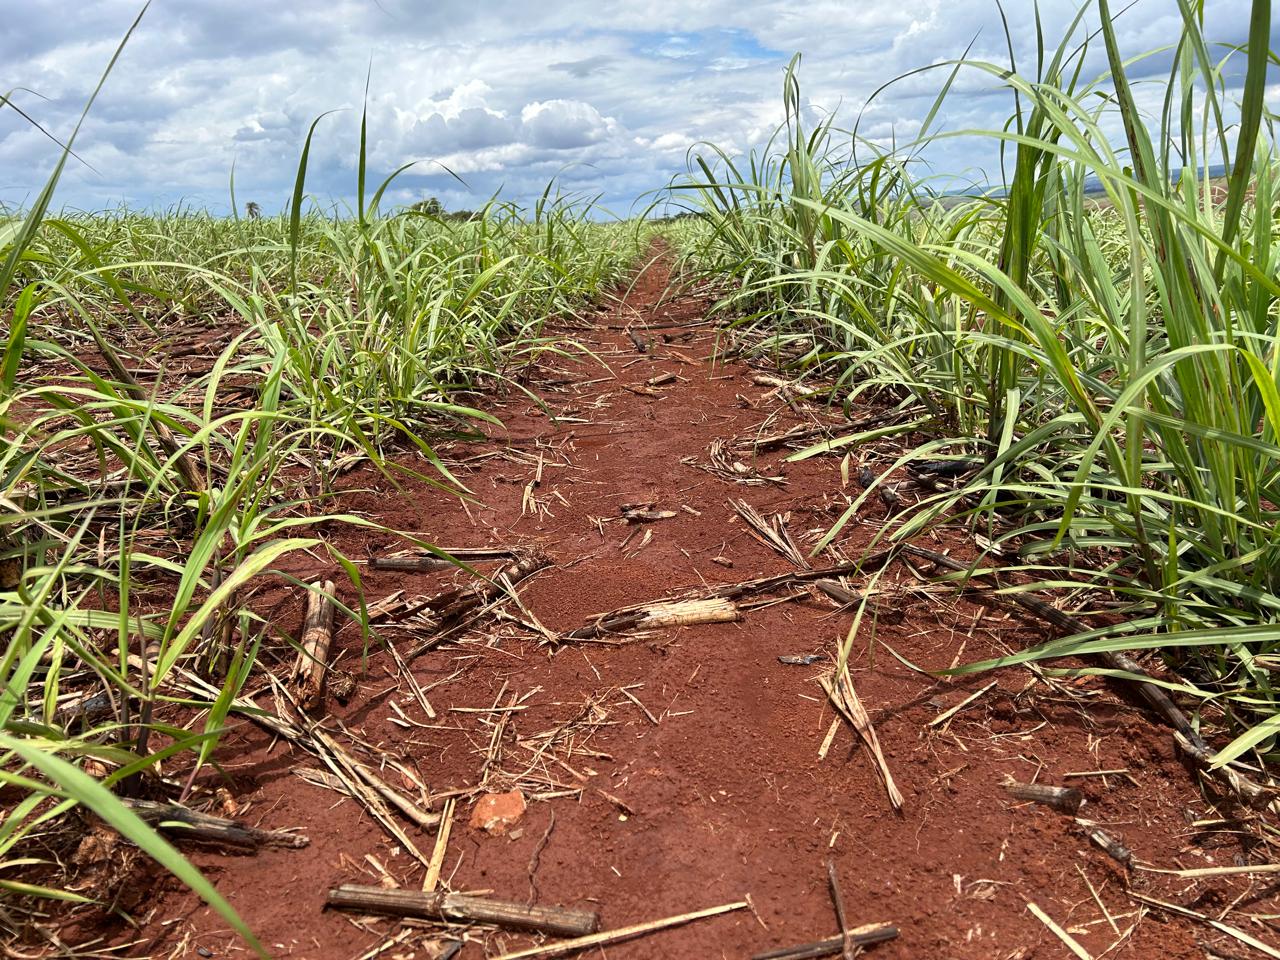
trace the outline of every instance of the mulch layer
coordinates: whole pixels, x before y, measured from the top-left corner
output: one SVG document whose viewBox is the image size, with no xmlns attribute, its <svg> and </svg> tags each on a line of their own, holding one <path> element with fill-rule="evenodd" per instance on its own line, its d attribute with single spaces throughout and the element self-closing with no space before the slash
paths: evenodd
<svg viewBox="0 0 1280 960">
<path fill-rule="evenodd" d="M 1123 686 L 1098 677 L 1060 678 L 1023 668 L 946 679 L 924 672 L 1001 655 L 1047 639 L 1050 630 L 986 595 L 956 590 L 899 561 L 842 581 L 847 590 L 872 592 L 849 654 L 848 671 L 904 803 L 896 813 L 872 754 L 821 686 L 857 609 L 804 582 L 739 600 L 737 620 L 567 636 L 610 610 L 860 557 L 884 527 L 890 508 L 872 496 L 830 549 L 807 560 L 788 557 L 743 519 L 743 502 L 806 555 L 859 492 L 857 452 L 785 462 L 796 447 L 750 441 L 826 425 L 839 436 L 841 417 L 743 362 L 722 360 L 723 333 L 705 319 L 709 295 L 672 286 L 662 257 L 587 324 L 563 330 L 587 352 L 545 355 L 524 382 L 537 401 L 514 389 L 484 407 L 502 421 L 485 442 L 442 444 L 438 453 L 473 496 L 467 500 L 412 478 L 395 483 L 366 465 L 346 474 L 336 508 L 450 548 L 502 548 L 549 561 L 488 604 L 442 627 L 419 608 L 434 595 L 477 582 L 461 571 L 362 569 L 365 591 L 405 668 L 374 642 L 366 662 L 359 628 L 342 618 L 333 646 L 339 677 L 355 680 L 343 703 L 331 690 L 317 720 L 347 749 L 423 810 L 452 814 L 439 872 L 441 888 L 511 901 L 598 909 L 605 930 L 747 899 L 752 906 L 580 954 L 614 959 L 743 957 L 838 935 L 827 870 L 833 863 L 849 924 L 893 923 L 899 936 L 865 951 L 868 958 L 1058 958 L 1072 955 L 1033 907 L 1092 956 L 1184 958 L 1260 955 L 1214 927 L 1135 900 L 1131 893 L 1181 905 L 1275 943 L 1276 886 L 1264 876 L 1181 877 L 1141 867 L 1181 870 L 1257 862 L 1248 831 L 1207 801 L 1164 726 Z M 461 958 L 493 957 L 541 942 L 535 936 L 488 927 L 400 921 L 325 908 L 327 891 L 344 883 L 421 890 L 426 868 L 306 752 L 240 718 L 198 782 L 226 813 L 266 829 L 297 829 L 310 844 L 244 854 L 188 844 L 185 849 L 277 956 L 337 960 L 434 957 L 461 938 Z M 215 913 L 173 881 L 155 880 L 125 902 L 136 927 L 113 934 L 131 956 L 228 957 L 248 952 Z M 403 539 L 333 524 L 323 534 L 346 555 L 364 562 L 406 549 Z M 1085 800 L 1076 816 L 1010 795 L 1007 780 L 1078 788 Z M 302 591 L 281 584 L 253 604 L 284 632 L 301 632 Z M 308 581 L 333 579 L 344 603 L 356 597 L 340 567 L 320 555 L 289 570 Z M 520 790 L 527 807 L 506 829 L 479 825 L 494 795 Z M 1089 839 L 1083 817 L 1132 850 L 1137 866 L 1123 866 Z M 964 558 L 975 550 L 956 532 L 920 536 L 920 544 Z M 428 860 L 437 834 L 400 818 L 399 825 Z M 475 563 L 492 576 L 510 561 Z"/>
</svg>

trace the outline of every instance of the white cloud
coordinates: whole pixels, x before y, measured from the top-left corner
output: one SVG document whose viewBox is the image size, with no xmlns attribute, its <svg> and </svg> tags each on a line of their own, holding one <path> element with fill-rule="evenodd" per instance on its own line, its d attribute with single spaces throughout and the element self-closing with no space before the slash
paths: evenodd
<svg viewBox="0 0 1280 960">
<path fill-rule="evenodd" d="M 531 145 L 561 150 L 585 147 L 601 141 L 617 128 L 616 122 L 604 117 L 590 104 L 573 100 L 554 99 L 527 104 L 521 111 L 523 131 Z"/>
<path fill-rule="evenodd" d="M 97 172 L 72 164 L 60 195 L 70 205 L 101 208 L 123 200 L 137 206 L 162 206 L 181 198 L 225 210 L 229 174 L 234 162 L 238 195 L 272 207 L 288 195 L 306 129 L 318 115 L 333 110 L 318 126 L 307 187 L 321 198 L 351 199 L 365 71 L 373 69 L 368 108 L 372 177 L 412 160 L 437 160 L 468 181 L 468 191 L 432 163 L 415 165 L 396 186 L 402 199 L 433 192 L 451 206 L 475 206 L 501 185 L 511 199 L 529 200 L 557 175 L 568 189 L 600 193 L 621 209 L 681 171 L 688 148 L 706 140 L 737 150 L 761 143 L 781 119 L 781 74 L 793 51 L 804 51 L 801 80 L 813 117 L 838 107 L 847 126 L 865 109 L 862 131 L 885 144 L 913 137 L 945 75 L 940 69 L 897 83 L 867 106 L 871 93 L 895 75 L 960 55 L 974 37 L 974 55 L 1005 62 L 1005 40 L 995 0 L 820 0 L 800 6 L 788 0 L 657 0 L 641 5 L 614 0 L 572 0 L 538 5 L 512 0 L 335 0 L 322 8 L 248 0 L 154 4 L 123 55 L 76 146 Z M 0 91 L 27 86 L 47 100 L 19 91 L 14 99 L 58 136 L 66 136 L 118 40 L 137 13 L 137 0 L 83 0 L 69 17 L 67 0 L 24 0 L 23 14 L 0 25 Z M 16 203 L 36 194 L 57 149 L 10 110 L 0 113 L 0 202 Z M 1001 126 L 1011 106 L 998 80 L 974 71 L 961 75 L 937 122 L 945 129 Z M 1177 0 L 1140 0 L 1117 24 L 1125 51 L 1134 52 L 1177 40 Z M 1248 21 L 1249 0 L 1208 0 L 1207 31 L 1215 40 L 1241 41 Z M 1033 68 L 1035 34 L 1027 2 L 1006 2 L 1021 67 Z M 973 145 L 951 140 L 932 156 L 935 166 L 963 170 L 992 159 Z M 1041 0 L 1046 35 L 1056 38 L 1074 13 L 1077 0 Z M 1095 47 L 1085 72 L 1091 77 L 1106 65 Z M 1167 70 L 1167 54 L 1143 69 Z"/>
</svg>

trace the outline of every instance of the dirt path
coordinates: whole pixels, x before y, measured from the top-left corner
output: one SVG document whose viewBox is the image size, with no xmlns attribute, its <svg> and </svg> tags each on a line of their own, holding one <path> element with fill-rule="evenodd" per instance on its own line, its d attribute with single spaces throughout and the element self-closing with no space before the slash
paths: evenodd
<svg viewBox="0 0 1280 960">
<path fill-rule="evenodd" d="M 827 420 L 822 409 L 791 408 L 742 363 L 709 363 L 716 332 L 700 320 L 708 303 L 695 294 L 659 303 L 668 275 L 659 262 L 595 328 L 575 333 L 598 360 L 548 359 L 529 383 L 558 422 L 518 395 L 493 411 L 505 422 L 489 445 L 458 445 L 444 451 L 479 502 L 469 505 L 418 484 L 398 491 L 372 471 L 352 473 L 342 506 L 448 546 L 541 548 L 553 563 L 518 586 L 523 609 L 509 602 L 410 665 L 437 716 L 430 718 L 381 652 L 346 706 L 329 705 L 398 788 L 416 790 L 387 760 L 414 771 L 436 796 L 461 791 L 442 873 L 451 889 L 600 909 L 609 928 L 751 897 L 758 915 L 739 911 L 587 955 L 624 959 L 737 957 L 835 935 L 825 863 L 836 862 L 852 924 L 891 920 L 902 936 L 867 953 L 874 958 L 1068 957 L 1067 949 L 1026 907 L 1032 900 L 1097 956 L 1196 958 L 1221 937 L 1204 926 L 1137 913 L 1120 866 L 1086 839 L 1071 818 L 1046 807 L 1017 803 L 1001 787 L 1003 778 L 1078 786 L 1088 799 L 1080 814 L 1103 824 L 1147 862 L 1172 869 L 1230 864 L 1239 847 L 1227 835 L 1187 825 L 1214 816 L 1173 754 L 1168 733 L 1103 680 L 1038 681 L 1025 670 L 942 682 L 907 668 L 887 650 L 928 668 L 992 656 L 1043 638 L 1042 629 L 913 578 L 904 567 L 886 572 L 875 627 L 861 634 L 850 668 L 906 803 L 896 816 L 866 751 L 842 723 L 824 760 L 817 754 L 834 716 L 817 680 L 830 664 L 788 665 L 779 656 L 831 653 L 853 616 L 819 593 L 750 610 L 740 621 L 662 630 L 644 638 L 552 645 L 543 637 L 580 627 L 598 613 L 694 587 L 789 572 L 793 564 L 754 538 L 728 502 L 741 497 L 763 515 L 789 514 L 787 528 L 807 552 L 848 503 L 837 456 L 784 465 L 785 449 L 743 466 L 786 483 L 745 484 L 704 470 L 712 443 Z M 244 724 L 222 752 L 226 781 L 211 773 L 203 783 L 228 786 L 242 817 L 266 827 L 301 827 L 311 846 L 239 857 L 199 851 L 193 856 L 279 956 L 355 959 L 401 928 L 322 909 L 327 888 L 343 882 L 421 886 L 423 871 L 355 802 L 296 775 L 316 761 Z M 137 952 L 181 956 L 244 955 L 224 926 L 192 897 L 175 890 L 132 909 L 149 923 Z M 1137 872 L 1131 886 L 1214 914 L 1247 888 L 1219 878 L 1197 883 Z M 467 822 L 482 790 L 523 789 L 529 809 L 507 836 L 490 836 Z M 453 576 L 368 570 L 369 597 L 434 595 Z M 531 942 L 526 936 L 473 931 L 461 958 L 491 956 Z M 839 550 L 854 558 L 884 520 L 878 502 L 852 525 Z M 352 556 L 385 555 L 390 538 L 340 532 L 335 541 Z M 635 526 L 620 520 L 619 505 L 644 501 L 675 515 Z M 297 623 L 297 600 L 282 591 L 263 599 L 283 624 Z M 405 652 L 430 630 L 410 622 L 386 633 Z M 348 626 L 338 637 L 346 668 L 358 667 L 360 635 Z M 433 957 L 416 935 L 382 956 Z M 945 723 L 930 723 L 994 680 L 996 684 Z M 651 343 L 643 354 L 620 327 L 630 324 Z M 336 569 L 318 565 L 299 574 L 335 576 Z M 429 856 L 434 838 L 410 831 Z"/>
</svg>

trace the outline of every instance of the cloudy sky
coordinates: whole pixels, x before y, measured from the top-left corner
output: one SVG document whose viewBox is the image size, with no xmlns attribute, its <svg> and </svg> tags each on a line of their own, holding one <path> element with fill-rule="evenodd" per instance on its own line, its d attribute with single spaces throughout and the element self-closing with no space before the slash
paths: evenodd
<svg viewBox="0 0 1280 960">
<path fill-rule="evenodd" d="M 996 0 L 650 0 L 644 3 L 514 0 L 154 0 L 87 122 L 58 198 L 67 206 L 96 209 L 120 204 L 153 209 L 182 201 L 225 213 L 233 162 L 238 197 L 277 210 L 291 191 L 298 155 L 311 120 L 330 110 L 317 132 L 307 190 L 326 203 L 353 198 L 360 107 L 369 66 L 370 176 L 380 178 L 405 161 L 422 161 L 399 179 L 390 199 L 401 202 L 437 194 L 449 209 L 478 206 L 493 192 L 526 202 L 556 176 L 566 191 L 599 194 L 621 214 L 683 169 L 690 146 L 708 140 L 736 152 L 760 143 L 781 119 L 780 81 L 792 53 L 803 52 L 802 89 L 812 113 L 835 109 L 850 123 L 882 82 L 909 70 L 960 55 L 973 40 L 972 57 L 1008 62 Z M 0 90 L 57 137 L 66 137 L 107 60 L 141 7 L 140 0 L 4 0 L 22 14 L 0 14 Z M 0 203 L 19 206 L 37 193 L 58 149 L 12 110 L 0 110 Z M 867 106 L 861 131 L 884 142 L 913 139 L 945 74 L 935 71 L 898 84 Z M 975 72 L 962 77 L 938 119 L 947 130 L 1000 126 L 1011 105 L 1007 93 Z M 1127 54 L 1176 41 L 1180 28 L 1176 0 L 1138 0 L 1116 23 Z M 999 174 L 979 142 L 954 140 L 928 155 L 935 168 L 956 175 Z M 1207 0 L 1207 35 L 1237 44 L 1246 38 L 1250 0 Z M 1030 0 L 1005 0 L 1018 53 L 1030 68 L 1035 35 Z M 1056 37 L 1077 8 L 1074 0 L 1040 0 L 1049 38 Z M 1168 68 L 1159 57 L 1138 72 L 1155 76 Z M 1100 44 L 1089 60 L 1094 74 L 1104 68 Z M 1159 93 L 1153 82 L 1138 87 L 1153 102 Z"/>
</svg>

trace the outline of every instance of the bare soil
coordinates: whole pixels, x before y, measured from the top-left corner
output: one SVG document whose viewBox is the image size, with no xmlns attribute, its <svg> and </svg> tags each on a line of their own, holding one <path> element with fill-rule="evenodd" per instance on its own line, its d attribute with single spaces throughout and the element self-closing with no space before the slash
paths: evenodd
<svg viewBox="0 0 1280 960">
<path fill-rule="evenodd" d="M 869 754 L 844 721 L 823 760 L 818 751 L 836 715 L 817 680 L 832 664 L 788 665 L 779 656 L 833 655 L 855 615 L 815 590 L 781 592 L 737 621 L 606 637 L 604 644 L 551 640 L 604 612 L 695 588 L 793 571 L 793 563 L 756 539 L 728 502 L 742 498 L 764 516 L 787 515 L 787 528 L 806 552 L 860 491 L 835 454 L 786 464 L 787 449 L 767 450 L 726 477 L 704 470 L 712 443 L 841 420 L 838 413 L 754 382 L 758 369 L 714 358 L 720 332 L 703 318 L 710 299 L 699 292 L 670 293 L 667 262 L 660 259 L 589 326 L 567 330 L 590 354 L 546 355 L 525 383 L 538 402 L 514 390 L 487 406 L 502 422 L 487 442 L 447 445 L 439 453 L 475 497 L 470 503 L 416 480 L 395 485 L 369 467 L 348 473 L 339 507 L 445 546 L 542 549 L 552 563 L 517 586 L 519 604 L 506 599 L 408 666 L 436 713 L 429 718 L 385 651 L 373 647 L 363 668 L 360 630 L 347 623 L 335 639 L 340 668 L 356 673 L 357 687 L 345 705 L 330 696 L 326 726 L 396 786 L 437 812 L 450 794 L 458 800 L 441 876 L 446 888 L 523 902 L 598 907 L 608 929 L 746 898 L 755 906 L 583 955 L 624 959 L 737 957 L 837 935 L 825 865 L 835 861 L 851 924 L 892 921 L 901 936 L 866 952 L 872 958 L 1060 958 L 1069 951 L 1027 907 L 1033 901 L 1094 956 L 1185 958 L 1244 955 L 1245 947 L 1200 923 L 1146 910 L 1125 893 L 1132 888 L 1215 916 L 1236 900 L 1232 923 L 1273 942 L 1276 932 L 1248 915 L 1275 913 L 1274 886 L 1239 876 L 1190 880 L 1124 868 L 1088 840 L 1071 816 L 1009 796 L 1004 779 L 1079 787 L 1087 799 L 1079 815 L 1098 822 L 1146 863 L 1174 870 L 1245 862 L 1244 832 L 1218 820 L 1163 728 L 1123 687 L 1099 678 L 1051 679 L 1022 668 L 949 680 L 919 671 L 992 657 L 1047 639 L 1047 627 L 1018 618 L 990 599 L 927 582 L 899 563 L 884 570 L 854 645 L 849 670 L 906 804 L 896 815 Z M 324 909 L 327 889 L 344 882 L 421 888 L 424 870 L 355 800 L 298 776 L 317 760 L 241 720 L 199 783 L 220 790 L 228 810 L 259 827 L 300 829 L 310 846 L 242 855 L 192 846 L 188 852 L 280 958 L 432 957 L 449 934 L 466 938 L 461 958 L 492 956 L 537 942 L 529 936 L 481 928 L 411 926 Z M 169 880 L 132 899 L 129 955 L 225 957 L 248 953 L 212 910 Z M 362 571 L 367 598 L 432 596 L 466 575 L 368 570 Z M 480 795 L 520 788 L 529 808 L 505 835 L 491 835 L 468 822 Z M 886 506 L 874 497 L 817 566 L 860 555 L 885 524 Z M 346 555 L 362 560 L 404 548 L 393 536 L 335 526 L 325 532 Z M 281 586 L 257 598 L 260 611 L 293 632 L 301 622 L 300 591 Z M 384 627 L 383 637 L 405 655 L 434 628 L 412 619 Z M 621 518 L 619 505 L 650 502 L 675 516 L 632 525 Z M 341 568 L 320 557 L 290 572 L 347 583 Z M 966 556 L 964 538 L 945 532 L 920 542 Z M 995 685 L 942 724 L 930 722 L 995 680 Z M 430 856 L 435 837 L 403 822 L 419 849 Z M 391 761 L 414 773 L 430 792 L 428 799 Z"/>
</svg>

